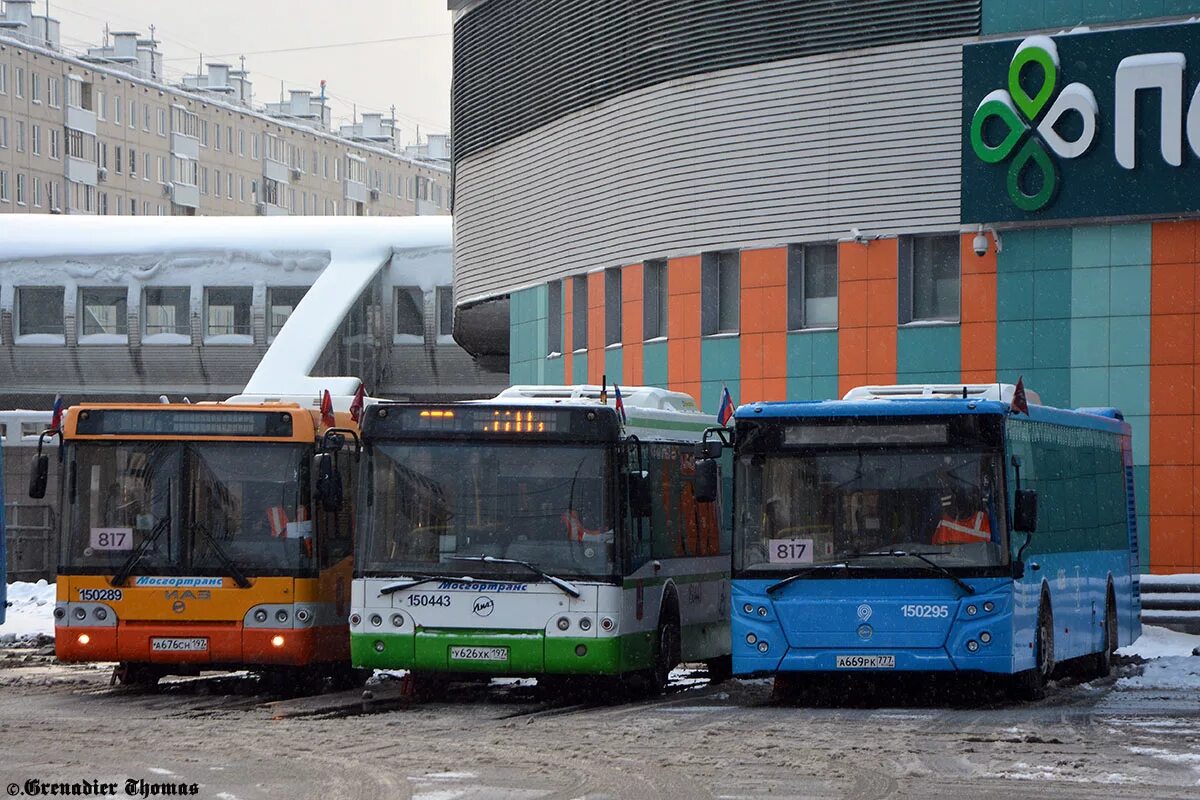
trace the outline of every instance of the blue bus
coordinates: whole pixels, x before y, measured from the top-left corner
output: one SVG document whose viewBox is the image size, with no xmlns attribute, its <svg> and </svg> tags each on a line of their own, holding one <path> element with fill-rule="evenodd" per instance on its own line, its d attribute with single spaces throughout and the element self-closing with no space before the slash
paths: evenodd
<svg viewBox="0 0 1200 800">
<path fill-rule="evenodd" d="M 1112 651 L 1140 636 L 1137 539 L 1130 428 L 1116 409 L 1065 410 L 1042 406 L 1030 391 L 1026 414 L 1013 411 L 1014 386 L 861 386 L 840 401 L 756 403 L 740 407 L 734 416 L 735 467 L 732 607 L 733 669 L 736 675 L 775 675 L 780 690 L 817 683 L 815 673 L 957 672 L 1006 676 L 1018 696 L 1039 697 L 1056 664 L 1073 660 L 1099 675 L 1109 673 Z M 708 442 L 697 450 L 701 459 L 721 452 L 719 442 Z M 715 463 L 698 480 L 715 474 Z"/>
</svg>

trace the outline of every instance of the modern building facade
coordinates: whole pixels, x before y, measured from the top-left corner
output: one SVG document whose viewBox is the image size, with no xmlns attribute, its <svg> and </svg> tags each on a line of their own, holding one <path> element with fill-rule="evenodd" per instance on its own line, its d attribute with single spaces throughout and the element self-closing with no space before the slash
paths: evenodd
<svg viewBox="0 0 1200 800">
<path fill-rule="evenodd" d="M 35 15 L 33 0 L 7 0 L 0 15 L 0 213 L 49 213 L 131 215 L 404 215 L 449 213 L 449 170 L 443 159 L 408 155 L 396 140 L 395 122 L 378 114 L 363 114 L 361 121 L 333 130 L 323 94 L 297 90 L 278 102 L 257 106 L 247 71 L 221 63 L 208 64 L 205 71 L 168 83 L 157 42 L 129 31 L 111 34 L 111 43 L 72 55 L 60 46 L 57 20 Z"/>
<path fill-rule="evenodd" d="M 726 385 L 737 401 L 835 398 L 859 383 L 1023 381 L 1051 405 L 1119 407 L 1133 426 L 1143 569 L 1155 572 L 1200 572 L 1200 192 L 1200 97 L 1195 70 L 1200 63 L 1200 3 L 1169 0 L 1056 3 L 1041 0 L 792 2 L 654 3 L 549 5 L 526 0 L 450 3 L 456 9 L 454 101 L 457 339 L 473 352 L 510 357 L 512 382 L 614 381 L 686 390 L 713 412 Z M 513 52 L 514 40 L 544 43 Z"/>
</svg>

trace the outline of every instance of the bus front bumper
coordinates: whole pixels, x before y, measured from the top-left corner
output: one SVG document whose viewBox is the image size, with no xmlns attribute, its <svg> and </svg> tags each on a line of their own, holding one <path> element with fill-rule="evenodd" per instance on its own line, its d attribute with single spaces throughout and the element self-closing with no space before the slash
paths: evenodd
<svg viewBox="0 0 1200 800">
<path fill-rule="evenodd" d="M 733 660 L 733 672 L 740 676 L 765 675 L 780 672 L 873 673 L 880 674 L 912 672 L 943 672 L 966 671 L 1009 675 L 1012 671 L 1012 655 L 1005 651 L 977 652 L 968 658 L 953 659 L 944 647 L 932 648 L 889 649 L 885 648 L 845 648 L 823 649 L 789 648 L 782 654 L 748 654 L 735 652 Z"/>
<path fill-rule="evenodd" d="M 378 669 L 405 669 L 434 672 L 471 673 L 490 675 L 532 676 L 540 674 L 613 675 L 622 672 L 623 639 L 619 637 L 590 637 L 548 636 L 542 631 L 422 630 L 415 633 L 401 634 L 367 632 L 351 634 L 351 657 L 354 667 Z"/>
<path fill-rule="evenodd" d="M 273 629 L 269 628 L 244 628 L 240 622 L 195 623 L 184 626 L 170 623 L 121 621 L 117 626 L 107 627 L 56 626 L 56 655 L 60 661 L 75 662 L 110 661 L 161 664 L 180 664 L 217 667 L 304 666 L 317 660 L 319 653 L 344 653 L 344 647 L 331 649 L 329 645 L 346 636 L 346 628 Z"/>
</svg>

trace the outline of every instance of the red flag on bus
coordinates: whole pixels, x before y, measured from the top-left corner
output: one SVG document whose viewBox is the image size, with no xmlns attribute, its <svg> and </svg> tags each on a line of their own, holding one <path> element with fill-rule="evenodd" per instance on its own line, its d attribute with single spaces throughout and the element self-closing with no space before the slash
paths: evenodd
<svg viewBox="0 0 1200 800">
<path fill-rule="evenodd" d="M 349 412 L 352 419 L 355 423 L 360 423 L 363 415 L 365 402 L 365 385 L 360 383 L 349 408 Z"/>
<path fill-rule="evenodd" d="M 1023 413 L 1029 415 L 1028 405 L 1025 390 L 1023 384 L 1023 377 L 1019 377 L 1015 387 L 1011 403 L 1011 409 L 1015 412 Z"/>
<path fill-rule="evenodd" d="M 334 427 L 336 424 L 331 395 L 327 388 L 323 393 L 320 406 L 321 420 L 321 424 L 326 427 Z"/>
</svg>

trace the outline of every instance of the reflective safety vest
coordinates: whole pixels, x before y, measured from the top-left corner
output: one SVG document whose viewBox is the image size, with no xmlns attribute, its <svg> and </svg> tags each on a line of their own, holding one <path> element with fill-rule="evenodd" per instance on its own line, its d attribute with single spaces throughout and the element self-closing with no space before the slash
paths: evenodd
<svg viewBox="0 0 1200 800">
<path fill-rule="evenodd" d="M 590 541 L 597 542 L 612 541 L 613 534 L 611 530 L 607 531 L 593 530 L 586 527 L 575 510 L 563 514 L 562 518 L 566 526 L 568 538 L 573 541 L 582 542 Z"/>
<path fill-rule="evenodd" d="M 937 527 L 932 540 L 932 544 L 964 544 L 991 541 L 991 531 L 988 517 L 985 512 L 980 511 L 972 516 L 964 519 L 956 519 L 943 518 Z"/>
</svg>

